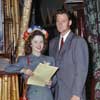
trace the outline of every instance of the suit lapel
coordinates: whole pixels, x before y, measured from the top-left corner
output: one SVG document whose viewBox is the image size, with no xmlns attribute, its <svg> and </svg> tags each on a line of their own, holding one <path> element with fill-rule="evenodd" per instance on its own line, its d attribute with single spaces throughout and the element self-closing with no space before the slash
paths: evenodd
<svg viewBox="0 0 100 100">
<path fill-rule="evenodd" d="M 56 49 L 56 56 L 55 57 L 56 61 L 56 65 L 59 67 L 60 66 L 61 68 L 61 65 L 60 65 L 63 60 L 62 61 L 64 54 L 65 56 L 65 51 L 67 54 L 70 49 L 71 43 L 71 42 L 74 36 L 74 33 L 71 32 L 66 39 L 64 44 L 59 53 L 59 47 L 58 49 L 59 45 L 59 38 L 56 42 L 56 45 L 58 45 Z"/>
<path fill-rule="evenodd" d="M 65 51 L 66 50 L 67 52 L 70 46 L 71 41 L 74 34 L 73 34 L 71 31 L 65 41 L 64 45 L 62 47 L 61 52 L 60 50 L 59 55 L 62 55 Z"/>
<path fill-rule="evenodd" d="M 55 50 L 56 56 L 59 52 L 59 41 L 60 37 L 61 36 L 57 37 L 55 45 Z"/>
</svg>

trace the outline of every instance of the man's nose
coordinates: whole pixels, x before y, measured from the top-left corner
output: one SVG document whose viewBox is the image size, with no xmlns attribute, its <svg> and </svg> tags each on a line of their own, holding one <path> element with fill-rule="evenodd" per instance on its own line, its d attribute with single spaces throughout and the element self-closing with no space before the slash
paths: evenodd
<svg viewBox="0 0 100 100">
<path fill-rule="evenodd" d="M 58 25 L 61 26 L 62 26 L 62 22 L 59 22 Z"/>
</svg>

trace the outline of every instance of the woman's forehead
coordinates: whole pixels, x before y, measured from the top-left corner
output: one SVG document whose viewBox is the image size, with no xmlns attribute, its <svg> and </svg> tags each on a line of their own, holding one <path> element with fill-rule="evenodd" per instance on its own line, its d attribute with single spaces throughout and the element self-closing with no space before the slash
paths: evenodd
<svg viewBox="0 0 100 100">
<path fill-rule="evenodd" d="M 38 35 L 34 36 L 35 37 L 31 40 L 33 41 L 34 40 L 40 41 L 38 40 L 43 40 L 43 37 L 39 35 Z"/>
</svg>

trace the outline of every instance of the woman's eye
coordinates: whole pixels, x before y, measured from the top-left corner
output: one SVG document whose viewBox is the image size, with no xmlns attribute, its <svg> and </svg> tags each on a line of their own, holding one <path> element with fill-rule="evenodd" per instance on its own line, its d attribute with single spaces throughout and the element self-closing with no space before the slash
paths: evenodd
<svg viewBox="0 0 100 100">
<path fill-rule="evenodd" d="M 32 43 L 37 43 L 37 41 L 35 41 Z"/>
</svg>

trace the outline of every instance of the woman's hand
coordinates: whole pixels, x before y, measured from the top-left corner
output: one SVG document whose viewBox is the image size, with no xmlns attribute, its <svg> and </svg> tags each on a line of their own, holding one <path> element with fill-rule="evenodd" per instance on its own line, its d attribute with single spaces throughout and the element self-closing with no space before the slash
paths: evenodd
<svg viewBox="0 0 100 100">
<path fill-rule="evenodd" d="M 23 73 L 29 76 L 33 75 L 33 74 L 32 70 L 25 68 L 24 68 L 20 71 Z"/>
</svg>

